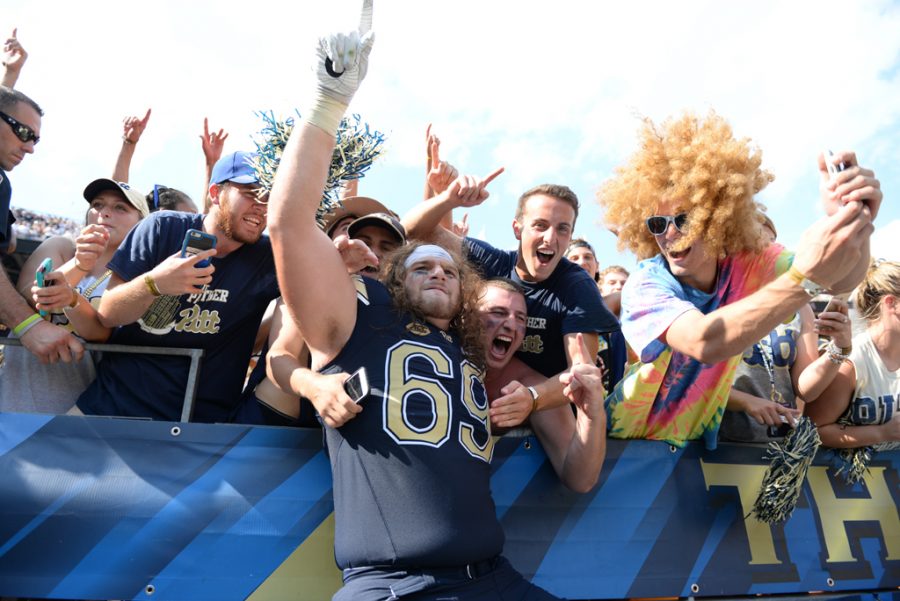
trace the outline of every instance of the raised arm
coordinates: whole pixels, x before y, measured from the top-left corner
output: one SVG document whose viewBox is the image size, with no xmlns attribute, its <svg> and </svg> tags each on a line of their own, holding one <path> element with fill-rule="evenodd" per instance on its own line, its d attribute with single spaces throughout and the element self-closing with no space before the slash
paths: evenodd
<svg viewBox="0 0 900 601">
<path fill-rule="evenodd" d="M 208 119 L 204 116 L 203 130 L 203 134 L 200 135 L 201 145 L 205 160 L 205 185 L 202 193 L 203 203 L 203 214 L 208 213 L 211 203 L 211 199 L 209 196 L 209 188 L 212 171 L 216 162 L 220 159 L 223 152 L 225 141 L 229 134 L 221 128 L 216 132 L 210 133 L 208 125 Z"/>
<path fill-rule="evenodd" d="M 404 216 L 402 221 L 409 238 L 431 241 L 450 247 L 459 247 L 463 240 L 442 225 L 442 221 L 454 208 L 478 206 L 490 196 L 485 187 L 505 170 L 502 166 L 483 178 L 463 175 L 452 181 L 446 190 L 432 199 L 416 205 Z"/>
<path fill-rule="evenodd" d="M 129 182 L 129 171 L 131 163 L 137 144 L 147 125 L 151 114 L 149 107 L 144 117 L 130 116 L 123 119 L 123 127 L 122 144 L 117 159 L 112 176 L 112 180 L 123 182 Z"/>
<path fill-rule="evenodd" d="M 336 131 L 349 103 L 366 73 L 368 58 L 374 39 L 371 29 L 372 0 L 364 0 L 359 30 L 350 34 L 337 34 L 320 39 L 316 55 L 317 91 L 313 106 L 306 113 L 306 118 L 294 128 L 279 165 L 271 193 L 268 222 L 281 292 L 311 351 L 315 367 L 323 365 L 337 354 L 349 338 L 356 321 L 356 290 L 338 252 L 329 238 L 316 224 L 315 216 L 326 180 L 334 146 Z"/>
<path fill-rule="evenodd" d="M 877 217 L 883 197 L 879 181 L 875 176 L 873 171 L 859 166 L 854 152 L 844 151 L 827 158 L 823 155 L 818 156 L 818 167 L 820 175 L 822 204 L 827 215 L 834 215 L 840 208 L 849 203 L 860 205 L 862 209 L 860 219 L 868 224 L 867 234 L 871 234 L 872 228 L 871 222 Z M 827 287 L 834 293 L 850 292 L 864 278 L 870 262 L 869 235 L 865 235 L 864 242 L 859 245 L 858 253 L 848 253 L 845 264 L 840 276 Z M 826 159 L 836 164 L 843 164 L 846 168 L 831 177 L 826 165 Z M 812 277 L 818 283 L 822 283 Z"/>
<path fill-rule="evenodd" d="M 17 29 L 14 28 L 9 38 L 5 40 L 3 48 L 2 63 L 4 71 L 0 84 L 9 88 L 14 88 L 23 67 L 27 59 L 28 55 L 17 38 Z"/>
</svg>

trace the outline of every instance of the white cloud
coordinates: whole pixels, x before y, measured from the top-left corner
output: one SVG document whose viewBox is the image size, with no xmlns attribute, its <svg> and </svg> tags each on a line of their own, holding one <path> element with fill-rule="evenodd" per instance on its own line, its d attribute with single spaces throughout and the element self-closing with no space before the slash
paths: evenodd
<svg viewBox="0 0 900 601">
<path fill-rule="evenodd" d="M 778 178 L 764 193 L 785 243 L 794 244 L 804 224 L 815 216 L 817 189 L 814 154 L 823 147 L 859 149 L 861 162 L 877 168 L 885 190 L 897 189 L 900 129 L 900 6 L 889 2 L 701 2 L 455 1 L 452 5 L 399 0 L 375 3 L 376 40 L 368 76 L 351 109 L 388 135 L 388 154 L 362 187 L 394 200 L 401 212 L 419 197 L 424 159 L 424 126 L 432 121 L 443 140 L 442 154 L 466 172 L 485 173 L 502 163 L 508 170 L 492 187 L 493 199 L 469 216 L 504 244 L 511 244 L 509 204 L 526 187 L 545 179 L 569 184 L 586 204 L 580 232 L 609 246 L 592 199 L 597 186 L 634 150 L 640 114 L 658 121 L 687 107 L 702 112 L 712 107 L 728 118 L 738 134 L 752 137 L 763 149 L 766 165 Z M 40 149 L 12 174 L 15 203 L 81 216 L 81 188 L 94 176 L 110 173 L 118 149 L 121 117 L 153 107 L 153 117 L 135 158 L 132 181 L 141 189 L 163 182 L 196 195 L 203 178 L 198 139 L 204 116 L 231 133 L 226 150 L 250 147 L 249 136 L 261 126 L 251 111 L 270 108 L 281 114 L 300 107 L 311 82 L 308 68 L 314 36 L 337 25 L 354 26 L 357 1 L 311 4 L 268 0 L 180 2 L 166 0 L 138 5 L 108 1 L 30 3 L 24 0 L 5 0 L 0 33 L 15 25 L 31 55 L 19 86 L 46 107 Z M 900 211 L 888 192 L 883 219 L 898 219 Z"/>
</svg>

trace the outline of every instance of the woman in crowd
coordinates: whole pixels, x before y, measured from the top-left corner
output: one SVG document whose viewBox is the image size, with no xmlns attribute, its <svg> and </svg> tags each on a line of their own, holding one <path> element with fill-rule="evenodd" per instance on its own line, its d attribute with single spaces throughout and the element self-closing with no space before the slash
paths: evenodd
<svg viewBox="0 0 900 601">
<path fill-rule="evenodd" d="M 894 448 L 900 446 L 900 263 L 893 261 L 880 261 L 873 264 L 854 294 L 854 303 L 859 314 L 866 322 L 866 330 L 853 339 L 852 348 L 840 348 L 831 343 L 827 351 L 833 359 L 833 367 L 829 372 L 820 374 L 820 385 L 826 387 L 817 400 L 806 407 L 806 414 L 817 424 L 823 445 L 836 448 L 872 447 L 876 449 Z"/>
<path fill-rule="evenodd" d="M 106 341 L 111 330 L 101 326 L 96 315 L 96 307 L 111 275 L 106 265 L 132 227 L 149 212 L 143 195 L 124 184 L 100 178 L 88 185 L 83 194 L 90 206 L 84 227 L 73 246 L 69 238 L 55 237 L 44 241 L 27 260 L 19 276 L 18 289 L 39 310 L 45 311 L 50 322 L 72 330 L 87 341 Z M 0 382 L 0 410 L 49 413 L 64 413 L 70 409 L 79 395 L 95 377 L 94 364 L 87 352 L 81 362 L 43 365 L 24 348 L 6 347 Z M 35 271 L 47 257 L 58 270 L 45 274 L 45 287 L 35 286 Z"/>
</svg>

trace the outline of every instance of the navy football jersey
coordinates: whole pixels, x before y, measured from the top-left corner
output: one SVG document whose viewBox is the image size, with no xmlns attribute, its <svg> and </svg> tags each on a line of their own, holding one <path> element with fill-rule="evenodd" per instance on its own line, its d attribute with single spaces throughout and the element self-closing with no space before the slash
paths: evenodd
<svg viewBox="0 0 900 601">
<path fill-rule="evenodd" d="M 322 373 L 352 372 L 365 366 L 371 391 L 361 402 L 362 412 L 338 429 L 326 428 L 326 440 L 333 471 L 335 515 L 335 558 L 340 568 L 371 566 L 426 567 L 456 566 L 493 557 L 501 552 L 504 539 L 490 491 L 490 463 L 494 442 L 490 435 L 487 399 L 479 370 L 464 358 L 458 339 L 432 325 L 416 321 L 395 311 L 384 285 L 369 278 L 357 278 L 358 302 L 357 323 L 349 340 L 335 360 L 322 369 Z"/>
<path fill-rule="evenodd" d="M 524 289 L 528 315 L 525 339 L 515 355 L 526 364 L 546 377 L 551 377 L 567 369 L 568 363 L 564 342 L 564 335 L 580 332 L 608 333 L 620 331 L 620 324 L 605 305 L 595 283 L 583 268 L 563 258 L 549 277 L 541 282 L 531 282 L 521 279 L 516 270 L 518 251 L 506 251 L 495 248 L 485 242 L 472 238 L 464 238 L 469 260 L 476 265 L 484 277 L 505 277 L 520 285 Z"/>
</svg>

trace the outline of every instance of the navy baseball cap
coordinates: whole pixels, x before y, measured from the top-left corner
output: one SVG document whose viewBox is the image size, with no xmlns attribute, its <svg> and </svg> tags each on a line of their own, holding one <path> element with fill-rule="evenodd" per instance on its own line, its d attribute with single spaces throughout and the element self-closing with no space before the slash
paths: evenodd
<svg viewBox="0 0 900 601">
<path fill-rule="evenodd" d="M 216 163 L 213 168 L 210 180 L 210 184 L 218 184 L 228 181 L 239 184 L 247 184 L 258 183 L 258 178 L 256 172 L 251 163 L 258 154 L 254 152 L 236 151 L 220 158 Z"/>
</svg>

